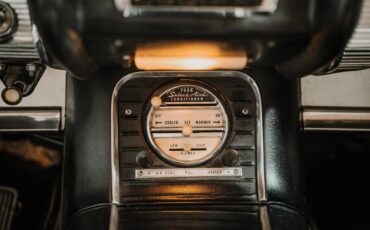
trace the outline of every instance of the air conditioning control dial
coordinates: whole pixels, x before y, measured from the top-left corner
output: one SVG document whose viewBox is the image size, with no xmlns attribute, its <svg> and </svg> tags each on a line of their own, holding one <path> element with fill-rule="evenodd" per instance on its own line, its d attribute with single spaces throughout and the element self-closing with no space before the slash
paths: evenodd
<svg viewBox="0 0 370 230">
<path fill-rule="evenodd" d="M 188 166 L 199 165 L 209 160 L 219 152 L 226 141 L 229 132 L 230 120 L 224 100 L 209 87 L 201 83 L 181 81 L 177 84 L 171 84 L 163 87 L 154 93 L 151 98 L 148 107 L 146 117 L 145 131 L 147 139 L 152 148 L 163 158 L 167 161 L 177 165 Z"/>
</svg>

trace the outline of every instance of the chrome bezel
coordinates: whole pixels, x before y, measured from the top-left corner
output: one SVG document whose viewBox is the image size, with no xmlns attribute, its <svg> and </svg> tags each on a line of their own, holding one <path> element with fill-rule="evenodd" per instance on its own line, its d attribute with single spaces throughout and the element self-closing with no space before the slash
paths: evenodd
<svg viewBox="0 0 370 230">
<path fill-rule="evenodd" d="M 205 163 L 216 156 L 221 151 L 225 144 L 229 136 L 230 126 L 230 119 L 228 114 L 225 108 L 226 106 L 222 99 L 221 99 L 204 86 L 195 82 L 193 83 L 178 84 L 170 83 L 171 85 L 175 85 L 166 89 L 166 85 L 161 87 L 158 92 L 158 96 L 161 97 L 168 92 L 174 89 L 182 87 L 198 87 L 210 94 L 214 98 L 217 103 L 216 107 L 222 111 L 224 120 L 224 128 L 221 142 L 217 148 L 211 153 L 202 159 L 191 162 L 192 161 L 182 161 L 171 157 L 166 154 L 158 147 L 153 138 L 151 131 L 151 124 L 152 116 L 155 110 L 150 104 L 150 109 L 148 113 L 146 113 L 146 117 L 145 128 L 144 133 L 148 140 L 150 145 L 155 151 L 158 155 L 166 161 L 176 165 L 177 166 L 184 166 L 188 167 L 201 165 Z M 203 103 L 198 103 L 200 107 Z M 185 102 L 181 104 L 186 104 Z"/>
</svg>

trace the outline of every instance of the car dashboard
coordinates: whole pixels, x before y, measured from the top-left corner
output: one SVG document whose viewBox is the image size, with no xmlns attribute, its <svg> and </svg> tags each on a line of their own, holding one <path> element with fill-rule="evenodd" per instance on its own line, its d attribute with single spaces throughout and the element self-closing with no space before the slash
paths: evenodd
<svg viewBox="0 0 370 230">
<path fill-rule="evenodd" d="M 370 0 L 335 0 L 317 1 L 305 0 L 188 1 L 172 0 L 103 0 L 97 1 L 73 0 L 62 2 L 54 0 L 10 0 L 0 2 L 0 71 L 2 98 L 0 104 L 0 195 L 11 193 L 14 203 L 0 201 L 0 207 L 7 211 L 5 230 L 21 229 L 29 225 L 31 229 L 234 229 L 347 229 L 356 218 L 348 210 L 358 207 L 351 202 L 335 210 L 336 199 L 326 197 L 337 184 L 342 167 L 342 159 L 348 159 L 348 167 L 352 167 L 352 156 L 357 156 L 365 162 L 370 161 L 366 153 L 370 128 L 370 53 L 370 17 Z M 328 217 L 332 214 L 349 219 L 343 227 Z M 33 192 L 27 183 L 32 183 L 46 194 Z M 41 211 L 30 201 L 33 196 L 39 199 Z M 30 175 L 29 181 L 17 182 L 19 175 Z M 355 166 L 350 177 L 355 177 L 358 170 Z M 35 170 L 44 174 L 34 177 Z M 322 208 L 322 202 L 330 204 Z M 26 209 L 19 211 L 23 203 Z M 366 226 L 368 221 L 359 222 Z"/>
</svg>

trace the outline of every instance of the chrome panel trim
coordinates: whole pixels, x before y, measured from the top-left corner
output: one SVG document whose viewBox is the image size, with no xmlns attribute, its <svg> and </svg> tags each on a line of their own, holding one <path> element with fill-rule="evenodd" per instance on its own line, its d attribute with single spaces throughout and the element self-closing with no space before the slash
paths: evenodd
<svg viewBox="0 0 370 230">
<path fill-rule="evenodd" d="M 243 74 L 246 81 L 248 81 L 254 91 L 256 99 L 256 123 L 257 131 L 256 136 L 257 144 L 256 153 L 257 159 L 256 157 L 257 175 L 257 184 L 258 200 L 261 202 L 266 202 L 267 200 L 266 186 L 265 167 L 264 141 L 263 128 L 263 120 L 262 101 L 260 92 L 257 84 L 252 78 L 245 74 Z"/>
<path fill-rule="evenodd" d="M 14 109 L 4 108 L 0 110 L 0 132 L 57 132 L 61 130 L 61 110 L 53 108 L 54 109 L 34 109 L 20 108 Z"/>
<path fill-rule="evenodd" d="M 117 106 L 119 90 L 127 81 L 137 78 L 161 78 L 176 77 L 183 78 L 190 77 L 195 78 L 211 76 L 214 77 L 235 77 L 240 78 L 249 83 L 253 90 L 256 98 L 256 138 L 257 142 L 256 155 L 257 165 L 256 163 L 257 185 L 257 196 L 259 202 L 266 202 L 267 200 L 265 176 L 264 142 L 263 129 L 263 119 L 261 95 L 258 87 L 255 81 L 249 76 L 241 72 L 233 71 L 227 71 L 181 72 L 164 71 L 166 72 L 147 71 L 149 72 L 138 72 L 127 75 L 120 79 L 116 85 L 113 91 L 111 103 L 111 172 L 112 176 L 111 201 L 114 204 L 120 204 L 119 172 L 119 154 L 118 147 L 119 149 L 118 140 L 119 136 L 118 125 L 118 110 Z"/>
<path fill-rule="evenodd" d="M 268 211 L 267 206 L 261 206 L 259 209 L 259 216 L 261 225 L 261 229 L 264 230 L 270 230 L 271 228 L 268 215 Z"/>
<path fill-rule="evenodd" d="M 152 13 L 171 12 L 178 13 L 176 12 L 186 13 L 217 14 L 224 17 L 226 15 L 231 17 L 240 18 L 245 18 L 250 16 L 254 13 L 268 13 L 272 14 L 276 11 L 278 6 L 279 0 L 262 0 L 261 4 L 257 6 L 249 6 L 244 7 L 230 6 L 221 7 L 223 6 L 155 6 L 151 5 L 138 6 L 134 6 L 131 4 L 131 0 L 114 0 L 115 5 L 117 9 L 122 12 L 124 17 L 138 16 L 143 15 L 146 13 Z"/>
<path fill-rule="evenodd" d="M 157 168 L 159 169 L 135 169 L 135 179 L 151 179 L 174 178 L 217 178 L 243 177 L 243 169 L 240 167 L 233 167 L 231 168 L 181 168 L 163 169 Z"/>
<path fill-rule="evenodd" d="M 303 127 L 304 131 L 335 131 L 339 132 L 350 131 L 354 132 L 365 131 L 370 131 L 370 108 L 366 109 L 367 108 L 333 108 L 320 107 L 316 108 L 304 108 L 302 113 L 302 117 Z"/>
<path fill-rule="evenodd" d="M 119 212 L 118 208 L 116 204 L 112 204 L 114 205 L 111 205 L 110 215 L 109 226 L 109 230 L 116 230 L 118 229 L 119 221 Z"/>
<path fill-rule="evenodd" d="M 119 170 L 119 148 L 118 141 L 119 143 L 118 116 L 118 108 L 117 104 L 118 100 L 118 95 L 119 91 L 123 84 L 127 82 L 128 80 L 132 79 L 132 75 L 128 75 L 119 80 L 113 91 L 111 103 L 111 175 L 112 179 L 111 198 L 111 202 L 114 204 L 119 205 L 120 203 Z M 112 223 L 111 223 L 110 230 L 112 227 Z"/>
</svg>

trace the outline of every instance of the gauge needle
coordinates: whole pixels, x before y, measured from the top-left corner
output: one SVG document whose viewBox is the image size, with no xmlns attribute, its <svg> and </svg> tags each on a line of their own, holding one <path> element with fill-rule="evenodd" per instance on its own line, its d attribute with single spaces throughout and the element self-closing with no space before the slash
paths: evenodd
<svg viewBox="0 0 370 230">
<path fill-rule="evenodd" d="M 184 147 L 184 149 L 183 150 L 187 152 L 191 151 L 191 146 L 189 144 L 185 144 Z"/>
<path fill-rule="evenodd" d="M 185 137 L 189 137 L 193 132 L 192 126 L 188 125 L 184 125 L 182 131 L 182 132 Z"/>
</svg>

